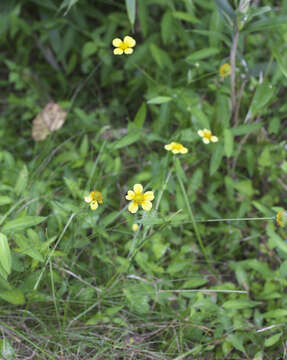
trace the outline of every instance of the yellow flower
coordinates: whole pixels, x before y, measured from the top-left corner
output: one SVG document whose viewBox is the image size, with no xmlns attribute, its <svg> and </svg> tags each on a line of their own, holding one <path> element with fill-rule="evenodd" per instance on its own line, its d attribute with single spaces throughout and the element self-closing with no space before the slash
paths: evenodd
<svg viewBox="0 0 287 360">
<path fill-rule="evenodd" d="M 133 38 L 129 36 L 125 36 L 123 41 L 119 38 L 117 38 L 113 39 L 112 43 L 115 48 L 113 51 L 115 55 L 122 55 L 123 53 L 128 54 L 132 54 L 133 52 L 133 48 L 136 44 L 136 42 Z"/>
<path fill-rule="evenodd" d="M 132 226 L 132 230 L 135 232 L 138 230 L 139 226 L 138 224 L 134 223 Z"/>
<path fill-rule="evenodd" d="M 102 201 L 103 196 L 101 192 L 97 191 L 91 191 L 89 195 L 84 198 L 85 202 L 89 203 L 92 210 L 96 210 L 98 207 L 98 203 L 101 204 L 103 203 L 103 199 Z"/>
<path fill-rule="evenodd" d="M 152 203 L 150 202 L 154 199 L 154 195 L 152 191 L 148 191 L 144 193 L 143 192 L 143 188 L 141 184 L 135 184 L 133 188 L 133 191 L 129 190 L 127 196 L 126 194 L 126 199 L 131 201 L 129 205 L 128 209 L 131 213 L 135 213 L 138 211 L 138 207 L 140 204 L 145 211 L 150 211 L 152 207 Z"/>
<path fill-rule="evenodd" d="M 221 65 L 219 71 L 220 76 L 223 78 L 229 76 L 231 73 L 231 67 L 228 63 L 224 63 L 226 64 Z"/>
<path fill-rule="evenodd" d="M 287 223 L 287 212 L 282 210 L 278 212 L 276 216 L 276 221 L 278 225 L 282 227 L 286 225 Z"/>
<path fill-rule="evenodd" d="M 189 150 L 182 145 L 182 144 L 176 142 L 172 142 L 169 144 L 165 145 L 165 149 L 169 151 L 172 151 L 173 154 L 181 153 L 182 154 L 186 154 L 188 151 Z"/>
<path fill-rule="evenodd" d="M 217 142 L 218 140 L 218 138 L 217 137 L 212 135 L 211 131 L 207 129 L 202 129 L 204 130 L 198 130 L 198 135 L 203 138 L 204 139 L 202 139 L 205 144 L 207 144 L 211 141 L 212 142 Z"/>
</svg>

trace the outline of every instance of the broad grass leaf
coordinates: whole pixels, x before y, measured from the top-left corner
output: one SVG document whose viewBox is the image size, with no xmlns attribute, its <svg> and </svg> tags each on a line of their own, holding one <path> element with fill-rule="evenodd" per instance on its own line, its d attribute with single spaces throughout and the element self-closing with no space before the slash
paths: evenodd
<svg viewBox="0 0 287 360">
<path fill-rule="evenodd" d="M 174 36 L 175 31 L 174 26 L 174 20 L 171 12 L 169 11 L 167 11 L 163 16 L 161 22 L 161 35 L 163 42 L 165 45 L 171 42 Z"/>
<path fill-rule="evenodd" d="M 0 233 L 0 263 L 2 266 L 5 272 L 9 275 L 11 272 L 11 254 L 10 249 L 6 235 Z"/>
<path fill-rule="evenodd" d="M 231 157 L 231 156 L 233 152 L 233 137 L 232 132 L 228 129 L 224 129 L 224 146 L 225 154 L 228 158 Z"/>
<path fill-rule="evenodd" d="M 129 20 L 132 26 L 134 26 L 135 21 L 136 9 L 136 0 L 125 0 L 127 12 Z"/>
<path fill-rule="evenodd" d="M 62 127 L 65 121 L 67 114 L 59 105 L 53 102 L 49 102 L 41 112 L 37 116 L 33 121 L 32 136 L 35 141 L 41 141 L 45 139 L 48 135 Z"/>
<path fill-rule="evenodd" d="M 0 298 L 12 304 L 17 305 L 24 305 L 25 303 L 25 299 L 24 295 L 22 291 L 18 289 L 11 289 L 13 290 L 1 291 L 0 294 Z"/>
<path fill-rule="evenodd" d="M 215 149 L 212 153 L 210 162 L 210 166 L 209 171 L 210 175 L 213 175 L 217 170 L 220 167 L 223 156 L 224 150 L 222 145 L 221 144 L 217 144 L 215 145 Z M 207 146 L 209 145 L 204 145 Z"/>
<path fill-rule="evenodd" d="M 148 7 L 146 2 L 144 1 L 139 1 L 138 4 L 138 16 L 141 29 L 144 36 L 145 38 L 148 32 L 148 18 L 149 20 L 148 11 Z"/>
<path fill-rule="evenodd" d="M 18 218 L 17 218 L 6 223 L 2 228 L 2 232 L 6 233 L 13 232 L 21 231 L 25 229 L 39 224 L 46 220 L 46 217 L 36 216 L 23 216 Z"/>
<path fill-rule="evenodd" d="M 208 47 L 210 48 L 205 48 L 197 51 L 186 57 L 186 61 L 189 63 L 193 63 L 203 59 L 210 58 L 214 56 L 219 53 L 220 50 L 218 48 L 214 48 Z"/>
</svg>

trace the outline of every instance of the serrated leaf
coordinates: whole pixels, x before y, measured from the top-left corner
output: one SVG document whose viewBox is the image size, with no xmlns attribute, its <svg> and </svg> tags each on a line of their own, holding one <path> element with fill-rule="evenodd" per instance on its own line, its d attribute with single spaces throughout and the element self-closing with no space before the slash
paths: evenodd
<svg viewBox="0 0 287 360">
<path fill-rule="evenodd" d="M 6 235 L 0 233 L 0 263 L 2 266 L 5 272 L 9 275 L 11 272 L 11 254 L 10 249 Z"/>
<path fill-rule="evenodd" d="M 46 220 L 46 217 L 36 216 L 23 216 L 19 218 L 17 218 L 8 222 L 2 227 L 2 231 L 5 233 L 20 231 L 24 230 L 25 229 L 39 224 Z"/>
</svg>

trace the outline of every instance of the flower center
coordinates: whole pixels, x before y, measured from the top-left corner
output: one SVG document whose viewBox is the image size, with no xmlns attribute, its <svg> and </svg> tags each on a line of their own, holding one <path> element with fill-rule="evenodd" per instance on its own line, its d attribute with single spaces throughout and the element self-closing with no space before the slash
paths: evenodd
<svg viewBox="0 0 287 360">
<path fill-rule="evenodd" d="M 209 131 L 205 131 L 203 135 L 203 136 L 209 140 L 210 140 L 212 136 L 210 132 Z"/>
<path fill-rule="evenodd" d="M 121 49 L 124 50 L 130 47 L 124 42 L 122 42 L 122 44 L 120 46 Z"/>
<path fill-rule="evenodd" d="M 102 197 L 103 199 L 102 193 L 98 191 L 93 191 L 91 195 L 91 196 L 94 202 L 95 201 L 102 202 Z"/>
<path fill-rule="evenodd" d="M 136 193 L 133 200 L 135 202 L 138 204 L 141 204 L 144 200 L 144 194 L 140 193 Z"/>
<path fill-rule="evenodd" d="M 172 147 L 173 147 L 173 150 L 180 150 L 181 148 L 181 144 L 178 143 L 174 143 Z"/>
</svg>

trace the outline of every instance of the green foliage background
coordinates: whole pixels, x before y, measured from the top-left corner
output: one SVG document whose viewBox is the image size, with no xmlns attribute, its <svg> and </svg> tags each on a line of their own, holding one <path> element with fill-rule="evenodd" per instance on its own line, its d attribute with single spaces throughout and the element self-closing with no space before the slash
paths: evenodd
<svg viewBox="0 0 287 360">
<path fill-rule="evenodd" d="M 5 359 L 24 358 L 34 352 L 39 359 L 282 359 L 286 354 L 287 255 L 286 230 L 278 227 L 273 219 L 277 211 L 287 206 L 286 113 L 287 57 L 286 53 L 287 25 L 287 1 L 167 0 L 128 0 L 124 1 L 52 0 L 5 0 L 0 5 L 1 112 L 0 117 L 0 286 L 2 339 L 0 343 L 1 356 Z M 69 112 L 64 127 L 41 142 L 35 142 L 31 137 L 32 120 L 51 99 Z M 125 194 L 137 182 L 155 193 L 153 209 L 149 214 L 128 214 Z M 112 39 L 130 34 L 138 41 L 133 55 L 113 56 Z M 93 213 L 83 201 L 84 192 L 99 189 L 104 194 L 104 204 Z M 236 55 L 235 80 L 219 78 L 219 66 L 230 61 L 231 52 Z M 178 141 L 189 149 L 189 153 L 176 159 L 163 148 L 170 141 Z M 207 127 L 219 138 L 218 143 L 205 145 L 196 133 Z M 223 220 L 215 222 L 193 222 L 193 216 L 198 220 L 216 219 L 269 218 L 256 220 Z M 142 225 L 136 234 L 131 229 L 133 222 Z"/>
</svg>

